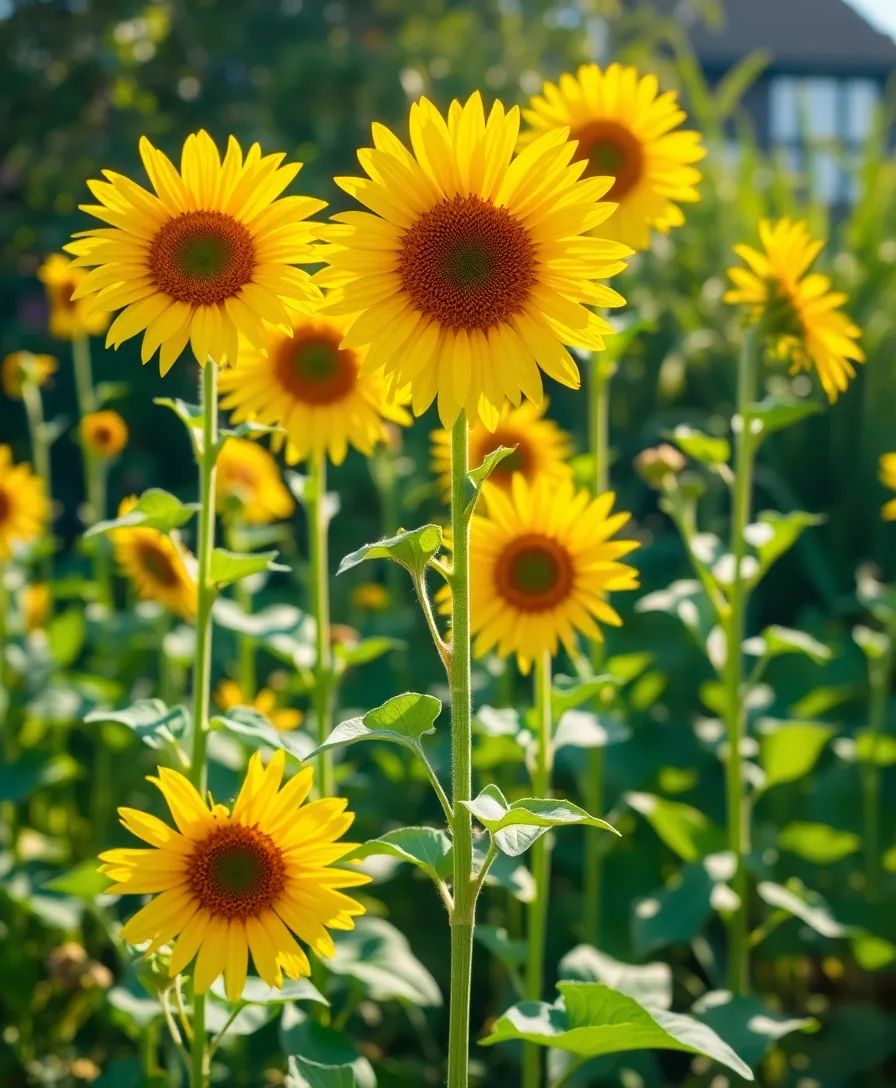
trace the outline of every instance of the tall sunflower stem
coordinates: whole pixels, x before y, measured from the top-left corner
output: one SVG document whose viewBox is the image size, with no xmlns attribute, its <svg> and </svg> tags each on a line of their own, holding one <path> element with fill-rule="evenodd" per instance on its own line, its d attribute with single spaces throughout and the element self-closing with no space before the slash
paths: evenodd
<svg viewBox="0 0 896 1088">
<path fill-rule="evenodd" d="M 470 1006 L 473 940 L 475 920 L 475 889 L 472 870 L 472 815 L 464 803 L 472 798 L 472 733 L 471 686 L 469 518 L 466 511 L 466 479 L 469 457 L 468 423 L 466 413 L 462 410 L 451 431 L 451 524 L 453 536 L 454 568 L 452 576 L 452 647 L 450 674 L 452 747 L 453 875 L 454 908 L 451 914 L 451 970 L 449 1016 L 448 1088 L 468 1088 L 469 1064 Z"/>
<path fill-rule="evenodd" d="M 309 552 L 311 567 L 312 605 L 315 619 L 316 635 L 314 702 L 318 744 L 324 743 L 332 729 L 332 693 L 333 675 L 330 618 L 328 545 L 329 516 L 326 507 L 326 451 L 322 449 L 313 451 L 310 458 L 310 477 L 311 491 L 308 509 Z M 319 794 L 322 798 L 333 794 L 333 768 L 332 755 L 328 750 L 317 757 L 317 781 Z"/>
<path fill-rule="evenodd" d="M 49 532 L 52 541 L 52 505 L 53 501 L 50 446 L 48 439 L 40 388 L 36 381 L 26 380 L 22 384 L 22 393 L 27 419 L 35 472 L 43 484 L 47 500 L 51 510 Z M 51 549 L 41 558 L 40 569 L 40 576 L 47 585 L 51 598 L 50 608 L 52 605 L 53 558 Z"/>
<path fill-rule="evenodd" d="M 896 660 L 896 620 L 887 625 L 887 647 L 882 656 L 870 662 L 869 675 L 870 696 L 869 707 L 869 730 L 871 738 L 868 757 L 861 769 L 864 832 L 863 842 L 867 900 L 873 903 L 879 902 L 881 897 L 880 798 L 881 774 L 879 760 L 879 744 L 885 733 L 890 680 Z"/>
<path fill-rule="evenodd" d="M 93 382 L 89 338 L 85 336 L 75 336 L 72 343 L 73 366 L 79 415 L 81 419 L 97 410 L 96 396 Z"/>
</svg>

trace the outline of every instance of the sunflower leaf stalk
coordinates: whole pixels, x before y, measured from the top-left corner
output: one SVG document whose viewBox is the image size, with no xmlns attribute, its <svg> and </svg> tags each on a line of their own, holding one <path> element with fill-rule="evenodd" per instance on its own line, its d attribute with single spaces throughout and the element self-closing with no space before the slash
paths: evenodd
<svg viewBox="0 0 896 1088">
<path fill-rule="evenodd" d="M 315 627 L 314 705 L 319 746 L 324 744 L 332 729 L 333 666 L 330 633 L 330 616 L 328 550 L 328 536 L 329 514 L 327 509 L 326 476 L 326 450 L 318 449 L 312 452 L 310 459 L 310 490 L 307 506 L 312 599 Z M 327 797 L 333 794 L 333 772 L 332 753 L 325 751 L 319 755 L 317 765 L 317 780 L 320 797 Z"/>
</svg>

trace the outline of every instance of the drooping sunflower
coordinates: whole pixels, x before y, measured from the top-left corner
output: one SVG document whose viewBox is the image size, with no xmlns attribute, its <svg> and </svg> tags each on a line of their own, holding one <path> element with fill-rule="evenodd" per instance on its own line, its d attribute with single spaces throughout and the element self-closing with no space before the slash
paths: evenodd
<svg viewBox="0 0 896 1088">
<path fill-rule="evenodd" d="M 284 428 L 284 436 L 274 435 L 275 445 L 283 440 L 287 462 L 292 464 L 314 453 L 326 452 L 334 464 L 343 462 L 349 443 L 367 456 L 384 436 L 387 421 L 407 425 L 411 418 L 401 405 L 406 395 L 391 396 L 381 375 L 364 371 L 364 349 L 340 346 L 345 330 L 344 320 L 313 314 L 296 316 L 288 333 L 268 326 L 265 351 L 250 349 L 243 353 L 238 371 L 226 371 L 221 374 L 222 406 L 232 411 L 234 421 L 252 420 Z"/>
<path fill-rule="evenodd" d="M 42 480 L 31 472 L 30 465 L 26 463 L 13 464 L 11 448 L 7 445 L 0 445 L 0 560 L 10 559 L 16 546 L 29 543 L 39 537 L 45 528 L 50 515 L 50 506 Z"/>
<path fill-rule="evenodd" d="M 280 749 L 265 768 L 258 753 L 254 754 L 233 809 L 204 800 L 185 776 L 167 768 L 159 768 L 158 777 L 150 779 L 164 795 L 177 829 L 152 815 L 130 808 L 119 808 L 122 825 L 150 845 L 150 849 L 114 849 L 100 855 L 101 871 L 115 882 L 109 892 L 154 896 L 123 928 L 120 935 L 132 945 L 150 941 L 153 949 L 176 939 L 169 966 L 170 976 L 182 973 L 195 958 L 194 991 L 203 994 L 223 972 L 228 999 L 238 1001 L 245 983 L 250 952 L 257 972 L 271 987 L 282 988 L 284 974 L 293 980 L 310 973 L 309 959 L 294 935 L 321 957 L 333 955 L 334 945 L 328 929 L 351 930 L 364 907 L 341 890 L 369 883 L 368 875 L 333 865 L 353 849 L 355 844 L 336 841 L 353 823 L 343 798 L 325 798 L 302 806 L 312 787 L 313 769 L 304 769 L 281 786 L 286 756 Z"/>
<path fill-rule="evenodd" d="M 304 717 L 301 711 L 296 708 L 278 707 L 276 694 L 269 688 L 262 688 L 254 698 L 248 697 L 237 682 L 231 679 L 223 679 L 217 686 L 214 694 L 215 702 L 221 710 L 228 710 L 240 706 L 252 708 L 265 715 L 276 729 L 284 731 L 291 731 L 301 726 Z"/>
<path fill-rule="evenodd" d="M 854 362 L 864 362 L 864 353 L 857 342 L 862 332 L 839 308 L 849 299 L 844 293 L 832 291 L 830 278 L 808 270 L 825 244 L 812 238 L 807 223 L 785 218 L 774 222 L 762 219 L 759 229 L 763 252 L 744 244 L 735 246 L 735 251 L 749 267 L 732 267 L 728 273 L 735 286 L 723 296 L 727 302 L 744 306 L 752 323 L 761 323 L 772 342 L 775 356 L 792 364 L 792 372 L 815 369 L 830 403 L 834 402 L 855 374 Z"/>
<path fill-rule="evenodd" d="M 35 354 L 25 351 L 17 351 L 6 356 L 0 369 L 0 382 L 6 395 L 11 399 L 23 399 L 23 384 L 28 380 L 43 388 L 58 369 L 58 360 L 49 354 Z"/>
<path fill-rule="evenodd" d="M 553 421 L 543 417 L 548 405 L 546 398 L 540 405 L 525 401 L 518 409 L 505 405 L 496 428 L 492 432 L 479 421 L 471 428 L 469 439 L 469 463 L 473 467 L 480 465 L 488 454 L 499 447 L 516 447 L 515 451 L 500 462 L 488 480 L 509 493 L 513 474 L 519 472 L 531 483 L 542 473 L 558 482 L 569 477 L 572 472 L 567 462 L 573 449 L 570 436 Z M 448 431 L 440 429 L 432 433 L 432 466 L 446 499 L 450 496 L 451 478 L 451 437 Z"/>
<path fill-rule="evenodd" d="M 883 485 L 896 492 L 896 453 L 889 453 L 882 456 L 880 460 L 880 480 Z M 882 510 L 884 520 L 896 520 L 896 497 L 885 504 Z"/>
<path fill-rule="evenodd" d="M 222 513 L 231 512 L 246 524 L 266 524 L 290 517 L 295 509 L 295 502 L 283 482 L 276 462 L 269 452 L 256 442 L 232 436 L 225 441 L 217 460 L 216 492 Z M 239 372 L 243 373 L 242 363 Z"/>
<path fill-rule="evenodd" d="M 100 204 L 81 207 L 111 226 L 82 231 L 65 248 L 76 256 L 75 266 L 94 266 L 72 296 L 77 300 L 92 295 L 92 305 L 101 312 L 124 308 L 108 330 L 107 345 L 116 346 L 145 329 L 140 356 L 145 364 L 160 348 L 160 370 L 165 375 L 189 343 L 198 362 L 236 365 L 241 335 L 259 349 L 266 345 L 263 319 L 290 328 L 288 305 L 300 308 L 320 294 L 305 271 L 291 266 L 312 261 L 312 225 L 305 221 L 326 203 L 306 196 L 279 197 L 301 169 L 301 164 L 282 165 L 284 154 L 262 155 L 259 145 L 254 143 L 244 158 L 238 142 L 231 136 L 223 161 L 207 132 L 192 133 L 184 143 L 179 173 L 165 155 L 142 137 L 139 151 L 155 194 L 121 175 L 104 170 L 107 180 L 87 183 Z"/>
<path fill-rule="evenodd" d="M 81 438 L 85 448 L 97 456 L 106 459 L 117 456 L 125 448 L 128 438 L 128 430 L 127 425 L 119 413 L 107 409 L 88 414 L 82 419 L 80 428 Z"/>
<path fill-rule="evenodd" d="M 61 340 L 70 340 L 85 336 L 97 335 L 105 330 L 110 320 L 107 313 L 93 309 L 89 299 L 73 299 L 74 293 L 83 282 L 88 272 L 60 254 L 51 254 L 39 268 L 37 275 L 45 287 L 50 309 L 49 316 L 49 329 L 51 336 Z"/>
<path fill-rule="evenodd" d="M 141 598 L 156 601 L 172 612 L 188 620 L 195 618 L 197 603 L 197 589 L 195 581 L 188 569 L 182 553 L 169 536 L 155 529 L 142 526 L 130 526 L 113 530 L 111 534 L 116 561 Z M 135 495 L 121 501 L 118 512 L 119 517 L 129 512 L 138 501 Z"/>
<path fill-rule="evenodd" d="M 481 98 L 476 92 L 463 104 L 453 101 L 446 121 L 425 97 L 410 108 L 410 152 L 392 132 L 378 123 L 372 126 L 373 148 L 359 151 L 359 160 L 368 178 L 336 178 L 341 187 L 371 210 L 339 213 L 320 236 L 332 243 L 318 252 L 331 265 L 315 278 L 335 291 L 324 312 L 352 319 L 342 347 L 369 347 L 361 373 L 381 371 L 394 389 L 411 386 L 413 411 L 419 415 L 437 398 L 442 425 L 450 428 L 462 409 L 494 428 L 507 399 L 518 407 L 523 395 L 538 404 L 543 397 L 540 370 L 573 389 L 580 385 L 579 369 L 564 345 L 600 350 L 611 325 L 582 305 L 617 306 L 625 302 L 617 292 L 594 281 L 619 273 L 631 249 L 617 242 L 586 235 L 610 216 L 614 205 L 599 202 L 612 183 L 610 178 L 580 179 L 586 164 L 570 162 L 575 149 L 562 128 L 546 133 L 515 157 L 520 111 L 495 103 L 486 119 Z"/>
<path fill-rule="evenodd" d="M 606 197 L 618 203 L 618 210 L 601 230 L 603 236 L 618 239 L 638 250 L 649 248 L 651 228 L 665 233 L 685 221 L 679 204 L 699 201 L 697 189 L 702 174 L 692 165 L 706 156 L 699 132 L 678 129 L 687 116 L 680 106 L 675 91 L 660 93 L 658 79 L 652 74 L 640 76 L 636 68 L 613 63 L 604 71 L 597 64 L 582 65 L 574 75 L 564 74 L 557 85 L 545 82 L 541 95 L 533 97 L 523 115 L 531 127 L 524 140 L 560 128 L 569 130 L 569 139 L 578 142 L 574 159 L 586 162 L 585 177 L 609 175 L 615 179 Z"/>
</svg>

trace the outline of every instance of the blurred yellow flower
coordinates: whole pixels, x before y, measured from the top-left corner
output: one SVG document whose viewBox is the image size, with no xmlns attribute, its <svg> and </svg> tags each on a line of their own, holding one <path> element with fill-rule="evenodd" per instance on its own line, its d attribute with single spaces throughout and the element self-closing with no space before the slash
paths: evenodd
<svg viewBox="0 0 896 1088">
<path fill-rule="evenodd" d="M 519 110 L 495 103 L 486 119 L 480 94 L 474 93 L 465 103 L 451 102 L 446 120 L 425 97 L 410 107 L 410 151 L 380 123 L 372 126 L 374 148 L 358 151 L 367 178 L 337 178 L 337 183 L 371 211 L 340 213 L 319 235 L 332 243 L 318 252 L 332 265 L 314 278 L 335 291 L 323 312 L 350 317 L 344 348 L 370 347 L 361 372 L 384 372 L 392 389 L 411 388 L 414 414 L 421 415 L 437 397 L 441 424 L 450 429 L 462 409 L 494 429 L 506 401 L 542 400 L 541 370 L 569 387 L 579 388 L 579 370 L 564 344 L 600 351 L 611 325 L 586 307 L 624 305 L 620 294 L 595 282 L 622 271 L 629 247 L 587 234 L 608 218 L 614 206 L 599 201 L 613 182 L 609 179 L 580 180 L 581 167 L 569 164 L 574 150 L 562 129 L 546 133 L 514 158 L 519 129 Z"/>
<path fill-rule="evenodd" d="M 46 385 L 49 379 L 58 369 L 58 360 L 49 354 L 35 354 L 25 351 L 17 351 L 6 356 L 0 369 L 0 380 L 7 396 L 12 399 L 21 399 L 23 394 L 23 382 L 32 381 L 41 387 Z"/>
<path fill-rule="evenodd" d="M 197 587 L 186 566 L 182 555 L 169 536 L 152 528 L 136 526 L 116 529 L 111 532 L 116 561 L 141 598 L 156 601 L 172 612 L 188 620 L 195 618 L 197 603 Z M 137 496 L 122 499 L 118 512 L 119 517 L 128 513 L 136 504 Z"/>
<path fill-rule="evenodd" d="M 247 524 L 265 524 L 290 517 L 295 508 L 295 503 L 290 493 L 283 483 L 277 463 L 270 453 L 256 442 L 232 436 L 225 441 L 217 461 L 216 493 L 222 514 L 232 513 Z M 243 373 L 244 364 L 241 362 L 239 373 Z"/>
<path fill-rule="evenodd" d="M 387 394 L 385 380 L 378 374 L 365 372 L 362 364 L 365 351 L 341 346 L 346 322 L 313 314 L 295 317 L 289 333 L 268 326 L 265 352 L 251 348 L 244 351 L 238 370 L 224 371 L 221 376 L 222 406 L 232 411 L 234 421 L 255 420 L 265 424 L 282 426 L 286 435 L 274 435 L 274 447 L 284 442 L 286 459 L 291 465 L 313 453 L 327 453 L 334 464 L 343 462 L 349 443 L 367 456 L 386 435 L 385 422 L 408 424 L 411 418 L 401 404 Z"/>
<path fill-rule="evenodd" d="M 825 243 L 813 240 L 806 223 L 785 218 L 777 221 L 762 220 L 759 225 L 762 252 L 746 245 L 735 246 L 735 251 L 749 267 L 732 267 L 728 274 L 736 286 L 724 295 L 726 302 L 745 306 L 752 323 L 760 323 L 772 341 L 775 356 L 792 364 L 792 372 L 815 369 L 830 402 L 834 402 L 855 374 L 854 362 L 864 362 L 865 356 L 857 341 L 862 331 L 838 309 L 848 300 L 845 294 L 831 290 L 831 281 L 827 276 L 808 271 Z"/>
<path fill-rule="evenodd" d="M 541 95 L 534 97 L 523 114 L 532 131 L 523 136 L 527 142 L 546 131 L 569 130 L 569 139 L 578 142 L 574 160 L 587 162 L 584 177 L 610 176 L 615 179 L 606 196 L 619 204 L 618 210 L 601 229 L 602 236 L 618 239 L 638 250 L 649 248 L 651 227 L 665 233 L 685 221 L 679 204 L 699 201 L 696 187 L 702 176 L 692 164 L 706 157 L 699 132 L 677 130 L 686 117 L 673 90 L 661 94 L 658 81 L 652 73 L 641 77 L 635 68 L 613 63 L 604 71 L 597 64 L 582 65 L 574 75 L 564 74 L 557 85 L 545 82 Z"/>
<path fill-rule="evenodd" d="M 37 274 L 45 286 L 50 309 L 49 318 L 50 335 L 58 339 L 67 340 L 103 333 L 109 322 L 108 313 L 92 310 L 90 301 L 86 299 L 75 300 L 72 295 L 83 282 L 88 273 L 60 254 L 51 254 L 40 267 Z"/>
<path fill-rule="evenodd" d="M 378 583 L 370 582 L 354 587 L 351 596 L 351 602 L 354 607 L 367 611 L 374 612 L 386 611 L 391 602 L 390 594 L 386 587 Z"/>
<path fill-rule="evenodd" d="M 255 143 L 244 157 L 237 141 L 231 136 L 223 162 L 208 133 L 190 134 L 183 147 L 180 171 L 144 137 L 140 142 L 140 155 L 156 193 L 151 193 L 122 175 L 104 170 L 107 180 L 88 183 L 99 204 L 81 207 L 110 226 L 82 231 L 64 248 L 77 256 L 76 266 L 95 266 L 73 294 L 75 299 L 90 297 L 97 311 L 122 310 L 108 331 L 107 344 L 116 347 L 145 329 L 140 356 L 145 364 L 160 347 L 160 371 L 165 375 L 190 342 L 198 363 L 237 364 L 240 333 L 257 348 L 265 347 L 264 318 L 288 329 L 291 323 L 287 304 L 300 307 L 320 295 L 307 273 L 291 266 L 314 260 L 311 246 L 312 226 L 304 220 L 325 206 L 325 202 L 302 196 L 278 197 L 298 174 L 302 164 L 282 165 L 283 154 L 264 155 Z"/>
<path fill-rule="evenodd" d="M 896 453 L 889 453 L 882 456 L 880 460 L 880 479 L 884 486 L 896 492 Z M 882 512 L 884 520 L 896 520 L 896 497 L 884 505 Z"/>
<path fill-rule="evenodd" d="M 219 682 L 214 694 L 214 699 L 219 708 L 225 711 L 239 706 L 252 708 L 265 715 L 276 729 L 284 731 L 291 731 L 301 726 L 303 719 L 302 711 L 294 708 L 278 708 L 276 694 L 268 688 L 262 688 L 254 699 L 247 697 L 238 683 L 230 678 Z"/>
<path fill-rule="evenodd" d="M 28 543 L 39 537 L 45 528 L 49 517 L 50 507 L 43 481 L 32 473 L 28 463 L 13 464 L 11 449 L 8 445 L 0 445 L 0 561 L 11 558 L 15 546 Z"/>
<path fill-rule="evenodd" d="M 469 439 L 469 464 L 474 468 L 482 464 L 487 455 L 500 446 L 516 447 L 515 452 L 503 459 L 489 477 L 489 481 L 509 493 L 513 474 L 519 472 L 531 483 L 542 473 L 557 481 L 571 477 L 571 470 L 567 461 L 572 452 L 572 443 L 569 435 L 558 427 L 554 421 L 543 418 L 548 405 L 546 398 L 540 406 L 526 401 L 518 409 L 506 405 L 493 433 L 479 421 L 471 428 Z M 432 465 L 446 500 L 450 496 L 451 476 L 451 446 L 450 433 L 440 429 L 432 433 Z"/>
<path fill-rule="evenodd" d="M 110 893 L 153 896 L 124 926 L 120 936 L 132 945 L 150 941 L 152 951 L 175 939 L 169 966 L 170 977 L 182 973 L 194 959 L 193 990 L 202 995 L 223 973 L 227 998 L 237 1002 L 245 985 L 250 951 L 258 974 L 272 987 L 282 988 L 284 974 L 293 980 L 311 973 L 310 963 L 293 932 L 319 956 L 333 956 L 335 949 L 328 928 L 350 931 L 365 908 L 341 890 L 369 883 L 370 877 L 354 869 L 338 868 L 333 864 L 356 847 L 354 843 L 336 843 L 354 821 L 343 798 L 325 798 L 303 805 L 312 787 L 313 769 L 305 768 L 281 786 L 286 754 L 278 749 L 266 767 L 255 752 L 232 810 L 201 796 L 185 776 L 162 766 L 151 780 L 163 794 L 177 828 L 145 812 L 127 808 L 118 809 L 124 828 L 151 845 L 149 849 L 113 849 L 100 855 L 100 871 L 113 881 Z"/>
<path fill-rule="evenodd" d="M 51 599 L 49 586 L 45 583 L 34 583 L 25 586 L 22 592 L 22 606 L 25 628 L 29 632 L 41 629 L 45 624 L 48 617 Z"/>
<path fill-rule="evenodd" d="M 102 458 L 111 458 L 118 455 L 125 448 L 128 438 L 128 428 L 123 418 L 114 410 L 101 410 L 89 414 L 82 419 L 80 429 L 82 442 L 89 451 Z"/>
</svg>

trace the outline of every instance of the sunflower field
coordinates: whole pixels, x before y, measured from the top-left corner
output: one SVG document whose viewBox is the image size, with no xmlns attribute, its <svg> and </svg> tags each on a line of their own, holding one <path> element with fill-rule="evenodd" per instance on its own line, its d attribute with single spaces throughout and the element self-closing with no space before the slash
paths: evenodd
<svg viewBox="0 0 896 1088">
<path fill-rule="evenodd" d="M 810 180 L 756 142 L 745 101 L 771 58 L 748 55 L 718 83 L 707 81 L 669 5 L 608 0 L 194 0 L 12 0 L 0 5 L 2 156 L 0 191 L 0 1085 L 114 1088 L 666 1088 L 875 1088 L 896 1083 L 896 166 L 890 155 L 894 103 L 884 98 L 853 174 L 855 201 L 828 208 Z M 710 21 L 724 5 L 708 1 L 692 7 Z"/>
</svg>

